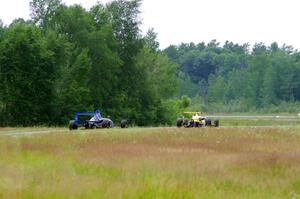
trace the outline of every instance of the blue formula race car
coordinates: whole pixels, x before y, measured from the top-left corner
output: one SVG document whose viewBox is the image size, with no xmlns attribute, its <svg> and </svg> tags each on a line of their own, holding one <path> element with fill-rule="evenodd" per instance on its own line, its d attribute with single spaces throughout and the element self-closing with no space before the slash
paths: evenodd
<svg viewBox="0 0 300 199">
<path fill-rule="evenodd" d="M 74 115 L 74 119 L 69 121 L 69 129 L 72 130 L 78 129 L 78 127 L 85 127 L 86 129 L 103 128 L 110 128 L 114 127 L 114 123 L 113 122 L 109 117 L 107 118 L 102 117 L 99 109 L 94 112 L 75 112 Z"/>
</svg>

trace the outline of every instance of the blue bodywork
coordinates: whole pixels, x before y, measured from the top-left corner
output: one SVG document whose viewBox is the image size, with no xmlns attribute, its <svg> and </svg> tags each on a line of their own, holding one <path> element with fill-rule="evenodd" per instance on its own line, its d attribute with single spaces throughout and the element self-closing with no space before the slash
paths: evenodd
<svg viewBox="0 0 300 199">
<path fill-rule="evenodd" d="M 75 112 L 74 115 L 74 119 L 76 124 L 82 126 L 84 126 L 86 122 L 86 121 L 79 120 L 79 116 L 88 116 L 93 117 L 97 114 L 101 112 L 98 110 L 94 111 L 96 112 Z"/>
<path fill-rule="evenodd" d="M 110 128 L 114 127 L 114 125 L 113 121 L 109 118 L 103 118 L 101 115 L 100 110 L 96 110 L 95 112 L 75 112 L 74 115 L 74 120 L 70 120 L 69 125 L 69 130 L 76 129 L 79 127 L 85 127 L 86 129 L 95 128 Z M 79 119 L 79 116 L 89 116 L 91 117 L 87 120 L 83 120 Z"/>
</svg>

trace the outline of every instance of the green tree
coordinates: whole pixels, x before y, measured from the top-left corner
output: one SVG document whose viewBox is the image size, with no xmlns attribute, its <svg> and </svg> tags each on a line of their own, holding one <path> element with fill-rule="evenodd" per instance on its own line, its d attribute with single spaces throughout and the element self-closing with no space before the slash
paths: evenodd
<svg viewBox="0 0 300 199">
<path fill-rule="evenodd" d="M 184 95 L 181 97 L 182 104 L 182 108 L 188 108 L 191 104 L 191 100 L 188 96 Z"/>
<path fill-rule="evenodd" d="M 101 18 L 103 13 L 97 11 L 97 6 L 92 8 L 91 12 L 88 12 L 78 5 L 68 7 L 63 5 L 57 12 L 52 21 L 53 26 L 57 32 L 65 38 L 66 38 L 67 42 L 72 43 L 73 49 L 71 50 L 70 61 L 76 59 L 77 53 L 75 53 L 84 49 L 88 49 L 88 55 L 91 60 L 91 68 L 87 67 L 86 70 L 94 71 L 88 74 L 88 76 L 83 78 L 87 80 L 88 84 L 83 84 L 91 91 L 90 94 L 92 98 L 91 106 L 95 108 L 101 108 L 107 113 L 113 115 L 117 112 L 117 107 L 121 107 L 117 105 L 118 101 L 115 96 L 117 92 L 118 79 L 120 64 L 122 63 L 118 57 L 116 51 L 116 43 L 111 26 L 108 21 L 98 24 L 97 20 Z"/>
<path fill-rule="evenodd" d="M 143 47 L 140 32 L 139 26 L 141 22 L 139 16 L 140 12 L 139 10 L 141 2 L 140 0 L 127 1 L 125 0 L 117 0 L 110 2 L 107 6 L 107 12 L 109 17 L 108 19 L 112 27 L 113 34 L 116 40 L 116 51 L 118 56 L 122 62 L 120 74 L 118 79 L 118 83 L 119 91 L 117 97 L 122 105 L 119 111 L 122 115 L 126 115 L 134 120 L 140 118 L 137 111 L 140 109 L 141 105 L 139 97 L 142 83 L 140 83 L 141 79 L 138 74 L 140 74 L 139 68 L 136 66 L 135 58 Z"/>
<path fill-rule="evenodd" d="M 1 19 L 0 20 L 0 43 L 1 41 L 5 31 L 5 28 L 3 23 Z"/>
<path fill-rule="evenodd" d="M 93 26 L 93 21 L 90 15 L 82 6 L 78 5 L 68 7 L 66 6 L 60 6 L 60 7 L 56 12 L 51 21 L 50 26 L 50 27 L 56 31 L 60 34 L 62 34 L 67 38 L 69 42 L 71 42 L 75 44 L 79 47 L 84 48 L 88 45 L 88 40 L 90 33 L 92 33 L 95 29 L 94 24 Z"/>
<path fill-rule="evenodd" d="M 178 84 L 179 88 L 178 96 L 181 96 L 186 95 L 190 97 L 193 97 L 198 94 L 199 96 L 200 92 L 200 85 L 193 82 L 189 76 L 188 74 L 184 73 L 181 71 L 179 71 L 177 77 Z"/>
<path fill-rule="evenodd" d="M 277 76 L 279 76 L 274 80 L 277 82 L 276 87 L 276 91 L 275 91 L 278 98 L 283 101 L 293 101 L 294 99 L 294 95 L 293 91 L 296 86 L 297 79 L 299 72 L 296 65 L 295 61 L 292 57 L 292 56 L 288 54 L 291 52 L 287 52 L 282 49 L 273 54 L 272 60 L 272 64 Z"/>
<path fill-rule="evenodd" d="M 60 6 L 62 5 L 61 0 L 32 0 L 30 3 L 31 17 L 34 23 L 40 26 L 41 27 L 46 28 L 46 27 L 56 13 Z"/>
<path fill-rule="evenodd" d="M 0 79 L 1 85 L 0 94 L 3 105 L 2 113 L 6 115 L 6 118 L 1 124 L 16 125 L 26 125 L 47 124 L 53 112 L 52 102 L 53 100 L 53 84 L 55 71 L 55 67 L 53 63 L 53 53 L 47 49 L 46 42 L 42 35 L 41 31 L 37 28 L 31 25 L 19 23 L 7 30 L 3 36 L 3 40 L 0 45 Z"/>
<path fill-rule="evenodd" d="M 154 51 L 148 48 L 144 48 L 138 55 L 136 59 L 138 70 L 139 83 L 139 93 L 138 97 L 140 106 L 138 107 L 141 109 L 136 109 L 138 113 L 140 113 L 143 115 L 138 115 L 137 121 L 139 121 L 138 124 L 147 124 L 156 123 L 154 124 L 167 123 L 169 124 L 173 121 L 170 121 L 170 116 L 166 113 L 170 113 L 172 109 L 172 103 L 167 103 L 168 99 L 170 99 L 176 93 L 177 89 L 176 73 L 177 67 L 176 65 L 171 63 L 167 57 L 167 56 Z"/>
<path fill-rule="evenodd" d="M 148 30 L 145 37 L 144 38 L 145 43 L 148 48 L 153 50 L 154 51 L 158 51 L 159 49 L 159 42 L 157 40 L 157 33 L 155 33 L 153 28 L 152 28 Z"/>
<path fill-rule="evenodd" d="M 119 81 L 121 75 L 120 71 L 120 67 L 122 63 L 115 51 L 115 45 L 114 47 L 115 40 L 109 27 L 106 27 L 92 33 L 89 38 L 89 42 L 88 46 L 90 50 L 90 56 L 92 60 L 92 72 L 89 77 L 89 87 L 92 92 L 93 104 L 95 108 L 100 107 L 105 110 L 107 114 L 113 115 L 118 118 L 122 116 L 119 111 L 123 105 L 122 97 L 120 97 L 119 88 Z"/>
<path fill-rule="evenodd" d="M 277 100 L 276 91 L 279 85 L 277 83 L 277 79 L 276 72 L 273 67 L 269 66 L 266 70 L 264 74 L 262 86 L 262 105 L 263 107 L 267 107 L 271 105 L 273 105 L 277 103 Z"/>
<path fill-rule="evenodd" d="M 88 79 L 91 72 L 91 67 L 92 63 L 90 58 L 88 54 L 88 49 L 83 49 L 76 58 L 73 64 L 69 68 L 65 68 L 63 72 L 65 73 L 64 78 L 61 82 L 57 91 L 58 97 L 58 104 L 60 108 L 60 117 L 63 121 L 67 121 L 71 117 L 74 112 L 87 111 L 87 110 L 91 111 L 93 110 L 92 103 L 91 92 L 88 87 Z"/>
<path fill-rule="evenodd" d="M 224 102 L 225 98 L 226 90 L 227 92 L 226 83 L 223 77 L 221 76 L 210 76 L 208 84 L 209 84 L 208 95 L 207 93 L 208 98 L 208 102 L 211 103 L 220 102 Z"/>
</svg>

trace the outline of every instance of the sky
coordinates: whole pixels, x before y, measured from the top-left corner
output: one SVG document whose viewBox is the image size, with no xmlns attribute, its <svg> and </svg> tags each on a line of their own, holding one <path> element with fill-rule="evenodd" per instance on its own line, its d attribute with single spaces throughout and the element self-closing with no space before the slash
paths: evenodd
<svg viewBox="0 0 300 199">
<path fill-rule="evenodd" d="M 143 22 L 141 29 L 144 34 L 149 28 L 153 28 L 158 35 L 161 50 L 172 44 L 177 45 L 181 43 L 188 43 L 192 42 L 196 43 L 203 42 L 207 43 L 215 39 L 222 44 L 227 40 L 232 42 L 241 44 L 248 43 L 252 45 L 257 42 L 262 42 L 269 46 L 275 40 L 280 46 L 284 44 L 291 45 L 296 49 L 300 49 L 300 28 L 299 24 L 300 18 L 300 1 L 298 0 L 143 0 L 141 11 L 141 18 Z M 0 0 L 0 18 L 6 25 L 11 23 L 13 19 L 20 18 L 29 19 L 29 4 L 30 0 Z M 98 1 L 96 0 L 61 0 L 68 5 L 77 3 L 88 9 Z M 101 3 L 106 3 L 110 0 L 100 0 Z"/>
</svg>

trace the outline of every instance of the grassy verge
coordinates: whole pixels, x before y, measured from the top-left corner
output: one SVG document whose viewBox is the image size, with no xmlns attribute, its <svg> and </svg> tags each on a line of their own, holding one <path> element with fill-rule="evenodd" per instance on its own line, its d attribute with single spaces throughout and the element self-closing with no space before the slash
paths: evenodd
<svg viewBox="0 0 300 199">
<path fill-rule="evenodd" d="M 223 126 L 246 126 L 250 127 L 255 126 L 262 126 L 260 127 L 266 126 L 270 127 L 283 126 L 287 126 L 291 127 L 296 126 L 300 126 L 300 118 L 266 118 L 253 118 L 233 118 L 227 117 L 229 118 L 220 118 L 220 125 Z"/>
<path fill-rule="evenodd" d="M 64 129 L 1 129 L 1 134 L 16 132 L 47 131 L 47 133 L 28 136 L 2 136 L 0 140 L 0 198 L 73 198 L 234 198 L 296 198 L 300 196 L 300 144 L 299 127 L 292 128 L 204 128 L 200 129 L 168 128 L 148 128 L 81 130 L 70 132 Z"/>
</svg>

